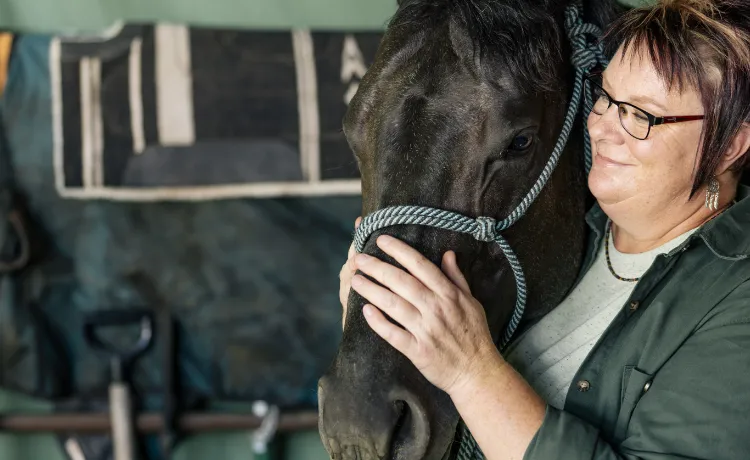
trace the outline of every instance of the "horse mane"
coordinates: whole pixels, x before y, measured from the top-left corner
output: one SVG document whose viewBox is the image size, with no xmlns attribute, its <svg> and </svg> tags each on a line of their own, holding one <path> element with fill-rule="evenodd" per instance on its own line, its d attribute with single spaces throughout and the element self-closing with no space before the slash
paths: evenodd
<svg viewBox="0 0 750 460">
<path fill-rule="evenodd" d="M 457 26 L 471 39 L 474 53 L 482 60 L 498 60 L 503 68 L 522 90 L 537 91 L 554 91 L 559 88 L 555 79 L 559 78 L 557 66 L 562 59 L 567 40 L 562 25 L 563 10 L 567 2 L 552 0 L 401 0 L 399 9 L 391 19 L 389 28 L 406 28 L 424 33 L 426 42 L 434 41 L 452 27 Z M 584 5 L 584 19 L 603 27 L 617 16 L 621 9 L 616 0 L 585 0 Z"/>
</svg>

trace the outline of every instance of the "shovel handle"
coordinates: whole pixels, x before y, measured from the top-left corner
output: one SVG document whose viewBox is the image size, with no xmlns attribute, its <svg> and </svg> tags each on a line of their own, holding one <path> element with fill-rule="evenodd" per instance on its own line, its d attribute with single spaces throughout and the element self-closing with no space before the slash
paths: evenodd
<svg viewBox="0 0 750 460">
<path fill-rule="evenodd" d="M 109 387 L 110 415 L 114 448 L 114 460 L 137 460 L 136 455 L 136 442 L 132 403 L 128 386 L 123 382 L 112 382 Z"/>
<path fill-rule="evenodd" d="M 100 310 L 87 313 L 84 322 L 84 336 L 87 343 L 94 348 L 118 357 L 125 365 L 134 360 L 148 349 L 152 345 L 154 325 L 153 313 L 147 310 Z M 101 338 L 99 334 L 101 328 L 139 325 L 140 329 L 140 334 L 137 342 L 133 344 L 128 348 L 123 348 L 116 346 Z"/>
</svg>

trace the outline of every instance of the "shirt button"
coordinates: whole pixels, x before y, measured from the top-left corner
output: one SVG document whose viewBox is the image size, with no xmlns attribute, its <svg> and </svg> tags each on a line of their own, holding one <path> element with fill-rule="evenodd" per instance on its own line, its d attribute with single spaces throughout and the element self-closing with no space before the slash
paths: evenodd
<svg viewBox="0 0 750 460">
<path fill-rule="evenodd" d="M 639 307 L 640 303 L 638 301 L 634 301 L 630 303 L 630 310 L 633 311 L 637 310 Z"/>
<path fill-rule="evenodd" d="M 648 391 L 650 389 L 651 385 L 651 381 L 648 381 L 644 386 L 643 391 L 644 393 Z"/>
<path fill-rule="evenodd" d="M 581 381 L 577 382 L 577 387 L 580 392 L 585 392 L 589 390 L 590 388 L 590 382 L 586 380 L 579 380 Z"/>
</svg>

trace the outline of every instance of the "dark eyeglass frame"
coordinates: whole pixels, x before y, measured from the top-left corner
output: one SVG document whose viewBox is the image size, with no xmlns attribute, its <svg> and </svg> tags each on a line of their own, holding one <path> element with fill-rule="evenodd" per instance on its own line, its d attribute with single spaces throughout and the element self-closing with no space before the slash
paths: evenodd
<svg viewBox="0 0 750 460">
<path fill-rule="evenodd" d="M 636 139 L 641 140 L 647 139 L 653 126 L 699 120 L 705 119 L 705 115 L 668 116 L 664 116 L 658 117 L 641 108 L 630 103 L 613 99 L 609 93 L 600 85 L 594 81 L 594 78 L 600 77 L 602 73 L 592 73 L 584 77 L 584 84 L 588 83 L 594 87 L 598 88 L 608 98 L 609 102 L 607 110 L 614 104 L 618 107 L 618 117 L 623 128 L 627 133 Z M 625 126 L 620 115 L 619 110 L 621 105 L 629 106 L 645 114 L 649 122 L 649 126 L 645 137 L 641 138 L 631 133 Z M 596 101 L 592 101 L 591 107 L 592 111 Z M 596 114 L 601 116 L 604 114 Z"/>
</svg>

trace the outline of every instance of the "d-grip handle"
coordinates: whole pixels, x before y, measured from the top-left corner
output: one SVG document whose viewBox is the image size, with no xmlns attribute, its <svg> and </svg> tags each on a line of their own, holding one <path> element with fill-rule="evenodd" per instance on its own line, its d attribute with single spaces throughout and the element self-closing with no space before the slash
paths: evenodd
<svg viewBox="0 0 750 460">
<path fill-rule="evenodd" d="M 152 311 L 128 309 L 130 310 L 102 310 L 88 313 L 84 321 L 84 336 L 87 342 L 94 348 L 110 353 L 113 359 L 119 363 L 117 366 L 113 364 L 113 373 L 122 374 L 122 369 L 114 369 L 114 367 L 127 365 L 149 348 L 153 341 L 154 323 Z M 102 339 L 99 335 L 100 328 L 117 326 L 124 327 L 140 323 L 140 335 L 138 339 L 131 347 L 125 348 L 118 347 Z"/>
</svg>

